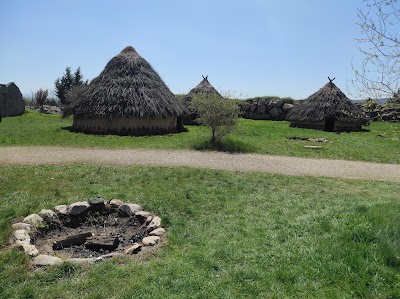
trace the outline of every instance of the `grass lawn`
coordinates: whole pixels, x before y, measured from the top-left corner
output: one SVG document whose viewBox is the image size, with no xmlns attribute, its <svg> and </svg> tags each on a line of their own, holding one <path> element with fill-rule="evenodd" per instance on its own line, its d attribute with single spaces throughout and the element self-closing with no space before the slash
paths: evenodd
<svg viewBox="0 0 400 299">
<path fill-rule="evenodd" d="M 288 122 L 259 121 L 240 119 L 237 131 L 223 140 L 222 149 L 233 152 L 242 152 L 289 156 L 357 160 L 400 164 L 400 123 L 373 123 L 368 127 L 366 132 L 358 132 L 338 134 L 307 129 L 290 128 Z M 4 118 L 0 125 L 0 146 L 32 145 L 55 146 L 122 148 L 175 149 L 207 149 L 209 140 L 211 136 L 208 128 L 197 126 L 187 126 L 189 132 L 159 136 L 132 137 L 126 136 L 98 135 L 90 135 L 68 131 L 72 124 L 72 118 L 62 119 L 58 116 L 40 114 L 36 112 L 28 111 L 21 116 Z M 326 138 L 332 141 L 324 144 L 286 139 L 289 137 L 312 138 Z M 322 150 L 312 150 L 304 148 L 305 145 L 323 145 Z"/>
<path fill-rule="evenodd" d="M 181 168 L 115 167 L 78 164 L 58 166 L 0 166 L 0 298 L 238 298 L 400 298 L 400 185 L 395 183 L 246 173 Z M 88 199 L 98 194 L 107 199 L 116 198 L 141 204 L 145 209 L 159 214 L 168 232 L 167 245 L 152 256 L 139 261 L 126 258 L 113 259 L 87 267 L 67 264 L 46 269 L 30 269 L 26 256 L 14 250 L 4 251 L 10 231 L 10 220 L 14 217 L 24 215 L 57 205 Z M 48 122 L 59 124 L 52 129 L 67 134 L 61 128 L 59 119 Z M 275 123 L 265 123 L 268 133 L 273 135 L 271 128 Z M 121 138 L 123 143 L 134 142 L 135 138 Z M 318 132 L 328 138 L 337 136 Z M 342 135 L 338 135 L 335 143 L 342 141 Z M 80 145 L 90 146 L 81 140 Z M 167 139 L 172 137 L 151 137 Z"/>
</svg>

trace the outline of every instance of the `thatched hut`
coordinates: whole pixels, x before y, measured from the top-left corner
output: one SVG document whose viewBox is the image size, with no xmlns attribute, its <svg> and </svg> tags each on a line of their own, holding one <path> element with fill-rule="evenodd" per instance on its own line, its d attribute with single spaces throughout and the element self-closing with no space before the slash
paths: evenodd
<svg viewBox="0 0 400 299">
<path fill-rule="evenodd" d="M 330 78 L 328 83 L 318 91 L 296 106 L 289 112 L 287 118 L 290 122 L 290 127 L 295 127 L 315 129 L 334 132 L 348 131 L 360 131 L 363 125 L 367 125 L 369 122 L 369 118 L 347 98 L 345 94 L 331 81 L 335 80 Z"/>
<path fill-rule="evenodd" d="M 197 111 L 194 111 L 196 110 L 190 108 L 190 106 L 192 102 L 193 97 L 194 97 L 198 95 L 202 95 L 207 97 L 213 95 L 217 96 L 222 98 L 222 97 L 219 93 L 211 84 L 208 80 L 208 76 L 203 76 L 203 80 L 186 95 L 183 99 L 183 103 L 184 103 L 186 108 L 189 110 L 190 114 L 183 118 L 183 124 L 186 125 L 190 125 L 197 124 L 195 120 L 198 116 Z"/>
<path fill-rule="evenodd" d="M 128 46 L 116 56 L 110 60 L 102 72 L 86 87 L 81 89 L 70 104 L 65 110 L 64 116 L 73 115 L 73 129 L 79 131 L 90 133 L 129 135 L 141 135 L 160 134 L 177 132 L 183 129 L 181 119 L 187 112 L 184 106 L 177 99 L 147 61 L 138 54 L 133 47 Z"/>
</svg>

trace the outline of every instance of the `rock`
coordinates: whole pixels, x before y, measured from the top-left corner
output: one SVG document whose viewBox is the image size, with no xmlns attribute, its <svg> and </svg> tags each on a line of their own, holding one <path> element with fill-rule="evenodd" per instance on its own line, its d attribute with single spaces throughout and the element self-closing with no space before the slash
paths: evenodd
<svg viewBox="0 0 400 299">
<path fill-rule="evenodd" d="M 33 226 L 31 224 L 19 222 L 20 223 L 16 223 L 12 224 L 12 228 L 15 230 L 24 230 L 28 233 L 32 232 L 33 230 Z"/>
<path fill-rule="evenodd" d="M 138 212 L 142 210 L 142 207 L 140 205 L 134 204 L 124 204 L 119 207 L 119 210 L 129 216 L 131 216 Z"/>
<path fill-rule="evenodd" d="M 39 212 L 39 216 L 42 217 L 45 222 L 50 223 L 56 222 L 58 220 L 57 218 L 57 214 L 52 210 L 47 209 L 43 209 Z"/>
<path fill-rule="evenodd" d="M 265 113 L 267 109 L 265 103 L 265 101 L 263 102 L 260 101 L 258 104 L 258 106 L 256 112 L 261 114 Z"/>
<path fill-rule="evenodd" d="M 257 102 L 253 102 L 250 107 L 250 111 L 248 112 L 255 112 L 257 110 L 257 106 L 258 106 Z"/>
<path fill-rule="evenodd" d="M 25 230 L 21 229 L 14 231 L 13 235 L 12 236 L 11 243 L 19 245 L 28 244 L 30 244 L 31 239 L 29 235 Z"/>
<path fill-rule="evenodd" d="M 26 216 L 22 222 L 30 224 L 34 226 L 39 226 L 43 225 L 43 218 L 41 217 L 37 214 L 33 214 Z"/>
<path fill-rule="evenodd" d="M 149 216 L 151 216 L 151 213 L 150 213 L 146 211 L 139 211 L 135 213 L 135 216 L 138 217 L 141 222 L 142 222 L 146 221 Z"/>
<path fill-rule="evenodd" d="M 287 112 L 289 110 L 293 109 L 294 107 L 294 105 L 289 103 L 285 103 L 282 108 L 283 108 L 283 110 Z"/>
<path fill-rule="evenodd" d="M 141 249 L 142 247 L 143 246 L 137 243 L 136 243 L 134 244 L 130 247 L 126 249 L 125 249 L 124 253 L 127 254 L 137 254 Z"/>
<path fill-rule="evenodd" d="M 247 102 L 244 102 L 240 104 L 241 108 L 241 111 L 248 112 L 250 111 L 251 106 L 252 105 Z"/>
<path fill-rule="evenodd" d="M 270 111 L 269 109 L 269 112 L 274 118 L 279 116 L 281 113 L 280 109 L 276 107 L 274 109 L 273 107 Z"/>
<path fill-rule="evenodd" d="M 68 206 L 66 205 L 58 205 L 53 208 L 53 209 L 57 214 L 62 215 L 67 215 L 68 213 Z"/>
<path fill-rule="evenodd" d="M 108 237 L 102 238 L 96 237 L 92 237 L 87 239 L 85 243 L 85 247 L 91 250 L 96 251 L 98 252 L 102 250 L 106 250 L 110 251 L 114 250 L 118 247 L 119 243 L 119 239 L 116 237 Z"/>
<path fill-rule="evenodd" d="M 154 230 L 149 233 L 150 236 L 161 236 L 165 234 L 166 232 L 164 228 L 160 227 Z"/>
<path fill-rule="evenodd" d="M 110 206 L 113 208 L 119 208 L 122 204 L 123 206 L 123 201 L 122 201 L 118 199 L 113 199 L 109 201 Z"/>
<path fill-rule="evenodd" d="M 89 207 L 89 203 L 87 202 L 77 202 L 70 205 L 68 210 L 70 215 L 72 216 L 76 216 L 81 214 L 85 212 Z"/>
<path fill-rule="evenodd" d="M 85 232 L 87 233 L 75 234 L 77 235 L 68 236 L 65 238 L 55 242 L 53 245 L 53 250 L 62 250 L 63 248 L 67 248 L 74 245 L 81 245 L 85 243 L 87 239 L 88 238 L 92 236 L 92 233 L 90 232 Z"/>
<path fill-rule="evenodd" d="M 61 109 L 59 107 L 55 106 L 48 105 L 44 105 L 38 110 L 42 113 L 47 114 L 61 114 Z"/>
<path fill-rule="evenodd" d="M 268 104 L 268 109 L 278 108 L 282 106 L 283 106 L 284 102 L 281 100 L 277 100 L 275 101 L 270 101 Z"/>
<path fill-rule="evenodd" d="M 153 219 L 147 227 L 147 230 L 150 231 L 151 231 L 161 226 L 161 218 L 157 216 L 153 218 Z"/>
<path fill-rule="evenodd" d="M 104 201 L 105 202 L 103 198 L 99 197 L 94 197 L 96 198 L 92 198 L 88 200 L 88 202 L 91 206 L 96 205 L 104 205 Z"/>
<path fill-rule="evenodd" d="M 24 252 L 25 254 L 30 256 L 33 257 L 38 255 L 39 253 L 35 245 L 27 244 L 21 244 L 21 248 Z"/>
<path fill-rule="evenodd" d="M 19 216 L 19 217 L 14 218 L 11 220 L 11 224 L 19 223 L 23 222 L 24 218 L 23 216 Z"/>
<path fill-rule="evenodd" d="M 158 236 L 151 236 L 143 238 L 142 242 L 144 246 L 153 246 L 159 242 L 160 241 L 160 237 Z"/>
<path fill-rule="evenodd" d="M 96 258 L 68 258 L 70 259 L 66 259 L 65 262 L 68 262 L 76 264 L 81 264 L 92 263 L 96 261 L 98 259 Z"/>
<path fill-rule="evenodd" d="M 44 255 L 39 255 L 35 257 L 33 261 L 33 265 L 38 266 L 57 265 L 62 263 L 63 261 L 62 259 L 54 256 Z"/>
<path fill-rule="evenodd" d="M 146 224 L 148 224 L 155 218 L 153 217 L 155 216 L 151 215 L 147 217 L 145 221 Z"/>
</svg>

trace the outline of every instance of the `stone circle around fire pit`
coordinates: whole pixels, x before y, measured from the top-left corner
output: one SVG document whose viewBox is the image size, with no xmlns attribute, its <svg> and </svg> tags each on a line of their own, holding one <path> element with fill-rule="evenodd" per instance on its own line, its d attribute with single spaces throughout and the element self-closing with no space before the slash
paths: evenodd
<svg viewBox="0 0 400 299">
<path fill-rule="evenodd" d="M 94 262 L 117 256 L 125 256 L 134 255 L 142 251 L 150 250 L 161 246 L 164 240 L 166 232 L 161 226 L 161 218 L 149 212 L 143 210 L 139 204 L 125 203 L 117 199 L 106 201 L 100 197 L 95 197 L 87 201 L 77 202 L 67 205 L 58 205 L 51 209 L 43 209 L 39 213 L 17 218 L 12 221 L 13 232 L 9 242 L 32 258 L 33 265 L 37 266 L 56 265 L 64 262 L 83 263 Z"/>
</svg>

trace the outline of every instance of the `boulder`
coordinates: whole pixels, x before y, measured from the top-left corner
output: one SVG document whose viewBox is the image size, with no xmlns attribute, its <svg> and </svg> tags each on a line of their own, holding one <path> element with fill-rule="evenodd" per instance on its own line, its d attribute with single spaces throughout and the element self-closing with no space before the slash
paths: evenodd
<svg viewBox="0 0 400 299">
<path fill-rule="evenodd" d="M 105 202 L 103 198 L 99 197 L 95 197 L 90 199 L 89 198 L 88 202 L 91 206 L 96 205 L 104 205 Z"/>
<path fill-rule="evenodd" d="M 26 245 L 30 244 L 31 239 L 29 235 L 25 230 L 21 229 L 14 231 L 13 235 L 12 236 L 11 243 L 19 245 L 28 244 Z"/>
<path fill-rule="evenodd" d="M 24 252 L 27 255 L 33 257 L 38 255 L 39 253 L 35 245 L 27 244 L 23 243 L 25 244 L 21 244 L 20 247 Z"/>
<path fill-rule="evenodd" d="M 160 236 L 165 235 L 166 232 L 164 228 L 160 227 L 154 230 L 149 233 L 150 236 Z"/>
<path fill-rule="evenodd" d="M 39 226 L 43 225 L 43 218 L 41 217 L 37 214 L 33 214 L 26 216 L 22 222 L 30 224 L 34 226 Z"/>
<path fill-rule="evenodd" d="M 35 257 L 33 261 L 33 265 L 37 266 L 41 266 L 56 265 L 60 264 L 64 261 L 62 259 L 54 256 L 44 255 L 39 255 Z"/>
<path fill-rule="evenodd" d="M 150 213 L 146 211 L 139 211 L 135 213 L 135 216 L 138 217 L 141 222 L 142 222 L 146 221 L 149 216 L 151 216 L 151 213 Z M 150 222 L 152 220 L 151 218 Z"/>
<path fill-rule="evenodd" d="M 249 112 L 251 107 L 251 104 L 247 102 L 242 102 L 244 103 L 240 103 L 240 108 L 241 106 L 240 110 L 244 112 Z"/>
<path fill-rule="evenodd" d="M 69 214 L 72 216 L 76 216 L 81 214 L 85 212 L 89 207 L 89 203 L 87 202 L 77 202 L 72 204 L 71 204 L 68 209 Z"/>
<path fill-rule="evenodd" d="M 147 230 L 150 231 L 151 231 L 161 226 L 161 218 L 157 216 L 155 217 L 154 217 L 152 221 L 151 221 L 147 227 Z"/>
<path fill-rule="evenodd" d="M 68 208 L 70 208 L 66 205 L 58 205 L 53 208 L 53 209 L 57 214 L 62 215 L 67 215 L 68 213 Z"/>
<path fill-rule="evenodd" d="M 39 216 L 42 217 L 45 222 L 49 223 L 56 222 L 58 220 L 57 215 L 53 210 L 46 209 L 42 209 L 39 213 Z"/>
<path fill-rule="evenodd" d="M 123 201 L 122 201 L 118 199 L 113 199 L 109 201 L 110 206 L 113 208 L 119 208 L 122 204 L 123 206 Z"/>
<path fill-rule="evenodd" d="M 158 236 L 151 236 L 143 238 L 142 242 L 144 246 L 153 246 L 157 244 L 160 240 L 160 237 Z"/>
<path fill-rule="evenodd" d="M 121 212 L 129 216 L 133 216 L 136 213 L 142 210 L 142 207 L 140 205 L 134 204 L 124 204 L 120 206 L 119 209 Z"/>
<path fill-rule="evenodd" d="M 32 225 L 31 224 L 19 222 L 20 223 L 16 223 L 12 224 L 12 228 L 15 230 L 24 230 L 28 233 L 32 232 L 34 230 Z"/>
</svg>

